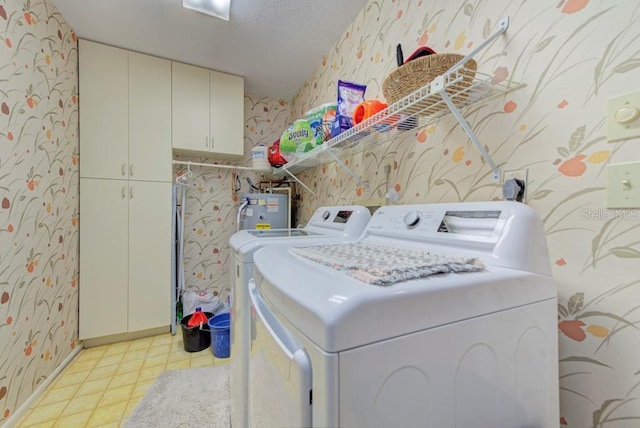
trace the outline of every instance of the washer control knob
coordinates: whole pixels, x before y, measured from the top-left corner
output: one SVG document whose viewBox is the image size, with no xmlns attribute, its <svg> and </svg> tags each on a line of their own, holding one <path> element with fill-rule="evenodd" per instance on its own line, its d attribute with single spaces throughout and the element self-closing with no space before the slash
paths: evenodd
<svg viewBox="0 0 640 428">
<path fill-rule="evenodd" d="M 418 225 L 420 221 L 420 213 L 417 211 L 410 211 L 404 216 L 403 220 L 405 227 L 411 229 Z"/>
<path fill-rule="evenodd" d="M 323 212 L 322 217 L 323 220 L 327 220 L 330 216 L 330 214 L 331 214 L 329 210 L 327 210 Z"/>
</svg>

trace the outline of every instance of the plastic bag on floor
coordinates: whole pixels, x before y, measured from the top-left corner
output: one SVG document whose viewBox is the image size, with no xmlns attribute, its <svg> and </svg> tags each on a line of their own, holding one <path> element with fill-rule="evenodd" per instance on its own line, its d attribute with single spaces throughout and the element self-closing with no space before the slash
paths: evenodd
<svg viewBox="0 0 640 428">
<path fill-rule="evenodd" d="M 201 307 L 203 312 L 210 312 L 216 314 L 229 312 L 229 306 L 218 297 L 214 296 L 212 292 L 204 290 L 197 290 L 193 291 L 185 291 L 182 296 L 183 312 L 183 316 L 189 315 L 195 312 L 196 307 Z"/>
</svg>

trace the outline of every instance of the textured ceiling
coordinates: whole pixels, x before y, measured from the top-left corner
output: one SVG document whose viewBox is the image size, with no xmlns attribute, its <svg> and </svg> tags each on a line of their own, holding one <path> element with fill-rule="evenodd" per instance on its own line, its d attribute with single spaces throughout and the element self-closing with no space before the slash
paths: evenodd
<svg viewBox="0 0 640 428">
<path fill-rule="evenodd" d="M 52 0 L 79 37 L 127 49 L 234 74 L 245 77 L 245 92 L 289 100 L 321 61 L 322 56 L 330 49 L 365 5 L 368 0 L 232 0 L 229 23 L 182 7 L 182 0 Z"/>
</svg>

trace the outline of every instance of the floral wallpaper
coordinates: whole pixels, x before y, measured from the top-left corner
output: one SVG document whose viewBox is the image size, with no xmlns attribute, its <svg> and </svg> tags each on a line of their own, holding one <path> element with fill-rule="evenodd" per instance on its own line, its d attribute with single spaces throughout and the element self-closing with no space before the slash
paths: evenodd
<svg viewBox="0 0 640 428">
<path fill-rule="evenodd" d="M 229 239 L 236 230 L 236 218 L 242 195 L 249 192 L 248 177 L 256 187 L 260 180 L 260 174 L 248 171 L 202 167 L 192 167 L 191 171 L 193 175 L 187 179 L 187 186 L 179 186 L 179 192 L 186 190 L 186 202 L 184 232 L 184 267 L 185 289 L 189 291 L 198 290 L 208 290 L 226 301 L 230 290 L 230 273 L 231 257 Z M 231 164 L 250 165 L 252 147 L 261 143 L 269 145 L 278 139 L 286 127 L 290 113 L 288 102 L 265 97 L 246 94 L 244 102 L 245 133 L 244 131 L 245 156 L 243 160 Z M 208 163 L 214 163 L 211 159 L 180 158 L 176 159 Z M 177 173 L 185 173 L 185 168 L 177 168 Z M 237 181 L 234 176 L 237 172 Z"/>
<path fill-rule="evenodd" d="M 335 100 L 338 78 L 367 84 L 366 99 L 382 98 L 381 82 L 396 67 L 395 46 L 401 42 L 406 56 L 424 44 L 438 52 L 467 53 L 491 33 L 501 17 L 510 16 L 510 26 L 505 34 L 477 55 L 478 69 L 498 80 L 512 79 L 527 86 L 467 110 L 466 119 L 501 170 L 528 170 L 527 203 L 537 211 L 544 221 L 553 271 L 559 294 L 558 323 L 561 427 L 640 427 L 640 278 L 637 267 L 640 256 L 640 210 L 610 210 L 605 207 L 607 164 L 640 160 L 639 139 L 608 143 L 606 136 L 605 114 L 606 99 L 638 89 L 639 74 L 640 3 L 624 0 L 560 0 L 552 2 L 517 0 L 371 0 L 328 52 L 291 102 L 292 122 L 311 107 Z M 385 194 L 388 186 L 399 194 L 399 203 L 413 203 L 492 200 L 502 197 L 500 183 L 493 183 L 491 171 L 455 120 L 449 116 L 426 128 L 412 130 L 363 154 L 342 157 L 370 186 L 371 194 L 334 163 L 306 171 L 300 176 L 317 194 L 304 193 L 299 221 L 304 222 L 318 205 L 351 203 Z M 392 166 L 388 181 L 383 168 L 387 163 Z"/>
<path fill-rule="evenodd" d="M 78 107 L 77 38 L 50 0 L 0 0 L 0 214 L 0 399 L 0 424 L 5 422 L 71 352 L 77 344 L 78 296 Z"/>
<path fill-rule="evenodd" d="M 640 160 L 637 138 L 609 144 L 606 137 L 605 106 L 608 98 L 637 89 L 629 83 L 640 80 L 638 53 L 640 3 L 624 0 L 558 0 L 550 3 L 519 0 L 371 0 L 330 50 L 290 102 L 248 94 L 245 98 L 245 160 L 248 164 L 251 148 L 259 143 L 272 144 L 290 123 L 312 107 L 335 100 L 338 78 L 367 84 L 366 99 L 382 98 L 382 81 L 395 67 L 395 46 L 401 42 L 406 56 L 423 44 L 441 52 L 467 53 L 484 40 L 504 15 L 511 18 L 507 33 L 477 55 L 478 69 L 499 79 L 524 83 L 522 88 L 467 110 L 466 118 L 501 170 L 528 170 L 527 201 L 544 219 L 554 277 L 558 286 L 558 337 L 560 348 L 560 427 L 628 427 L 640 424 L 640 312 L 640 279 L 635 269 L 640 255 L 640 210 L 610 210 L 605 207 L 607 164 Z M 0 0 L 0 249 L 0 423 L 6 420 L 77 345 L 78 209 L 77 60 L 76 37 L 49 0 Z M 303 191 L 297 224 L 306 222 L 317 205 L 352 204 L 373 197 L 383 197 L 389 187 L 399 195 L 399 203 L 412 203 L 491 200 L 501 197 L 500 183 L 494 183 L 487 165 L 454 119 L 449 116 L 428 127 L 412 130 L 371 150 L 342 158 L 369 183 L 370 194 L 335 163 L 305 171 L 300 178 L 314 189 L 315 195 Z M 243 192 L 248 192 L 247 176 L 257 183 L 260 175 L 239 171 L 240 191 L 232 170 L 193 167 L 187 190 L 184 264 L 187 289 L 210 289 L 226 300 L 229 287 L 229 236 L 235 231 L 236 211 Z M 386 164 L 392 165 L 388 178 L 382 170 Z"/>
</svg>

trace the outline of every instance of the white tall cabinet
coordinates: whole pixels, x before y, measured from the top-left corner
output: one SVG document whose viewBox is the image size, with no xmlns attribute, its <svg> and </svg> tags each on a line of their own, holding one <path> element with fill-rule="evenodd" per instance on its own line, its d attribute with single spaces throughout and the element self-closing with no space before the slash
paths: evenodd
<svg viewBox="0 0 640 428">
<path fill-rule="evenodd" d="M 172 92 L 173 150 L 187 154 L 225 159 L 240 159 L 244 154 L 244 81 L 241 77 L 176 62 L 172 63 Z"/>
<path fill-rule="evenodd" d="M 80 114 L 80 316 L 79 324 L 80 338 L 85 339 L 136 332 L 170 325 L 171 201 L 172 176 L 171 159 L 171 62 L 161 59 L 82 40 L 79 44 Z"/>
</svg>

